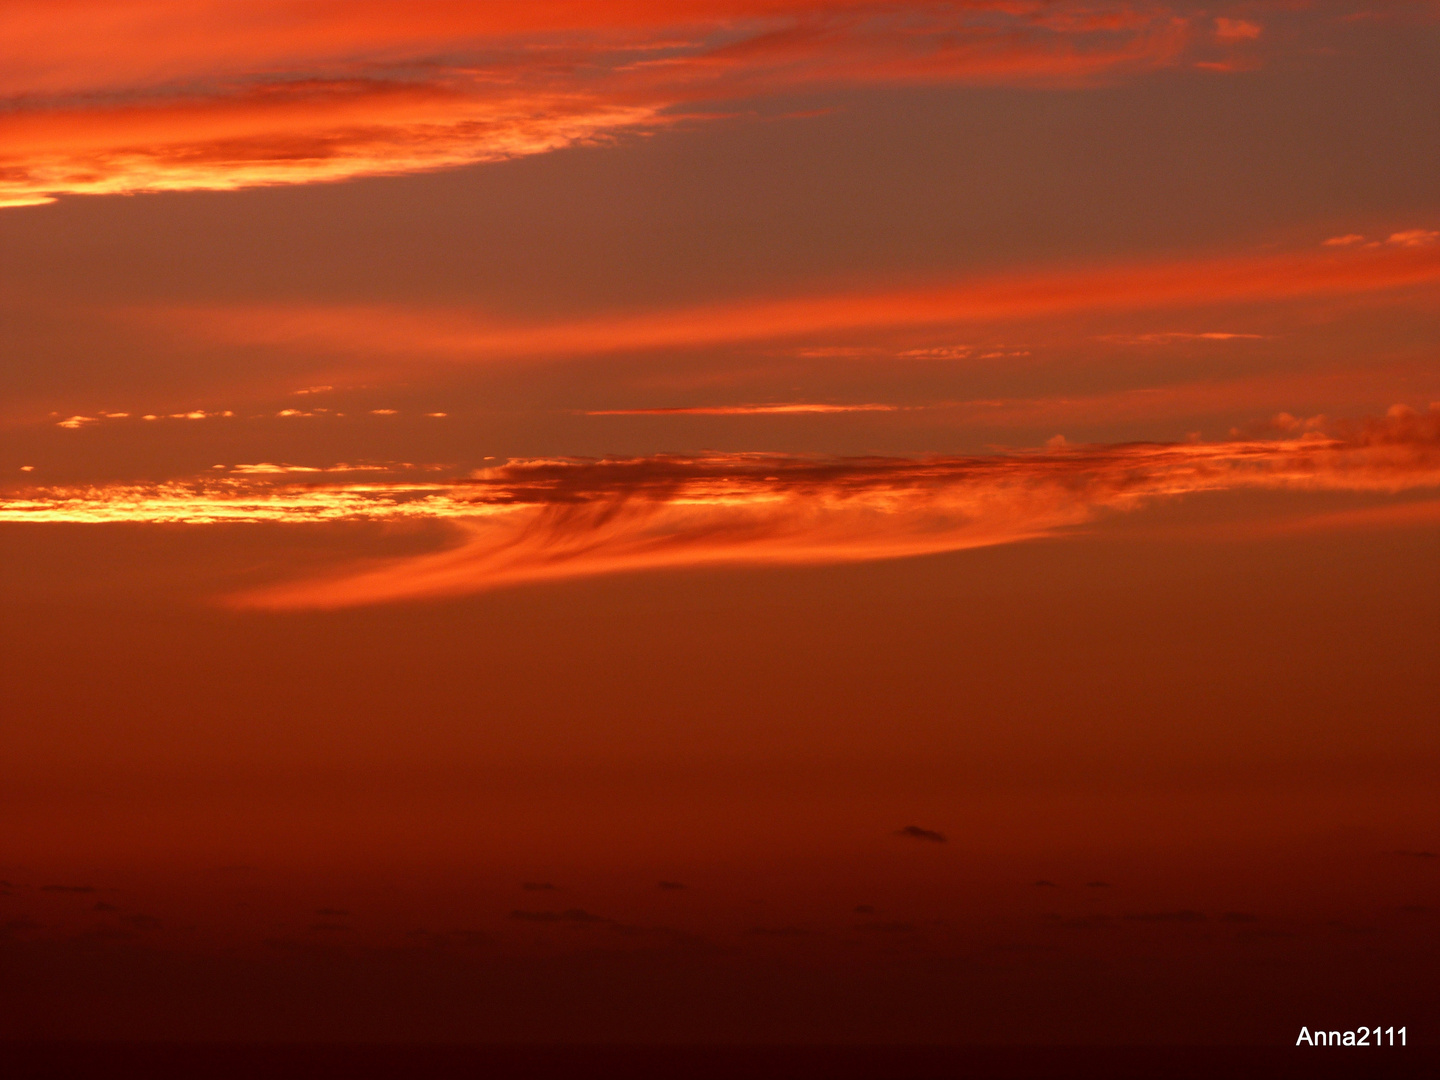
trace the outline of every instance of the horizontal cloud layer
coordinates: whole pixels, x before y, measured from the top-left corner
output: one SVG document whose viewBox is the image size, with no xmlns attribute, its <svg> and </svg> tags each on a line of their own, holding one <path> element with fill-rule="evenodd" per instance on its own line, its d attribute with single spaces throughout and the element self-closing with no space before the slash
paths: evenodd
<svg viewBox="0 0 1440 1080">
<path fill-rule="evenodd" d="M 755 454 L 592 460 L 521 460 L 448 482 L 294 482 L 290 476 L 257 473 L 169 485 L 35 490 L 0 502 L 0 520 L 189 522 L 438 519 L 453 523 L 460 541 L 448 550 L 350 568 L 327 578 L 280 584 L 232 598 L 236 605 L 263 608 L 327 608 L 470 593 L 529 582 L 659 568 L 719 564 L 816 564 L 902 557 L 1022 541 L 1093 520 L 1097 515 L 1197 492 L 1268 488 L 1395 492 L 1440 484 L 1440 410 L 1421 414 L 1397 407 L 1384 419 L 1280 441 L 1052 447 L 1049 452 L 985 457 L 831 459 Z"/>
<path fill-rule="evenodd" d="M 1189 20 L 1150 0 L 1094 4 L 1062 0 L 865 3 L 806 0 L 712 0 L 682 4 L 639 2 L 587 4 L 562 0 L 469 4 L 417 0 L 194 2 L 190 0 L 85 0 L 66 4 L 21 0 L 0 8 L 0 205 L 43 204 L 59 194 L 225 189 L 412 172 L 531 154 L 666 124 L 700 102 L 721 102 L 808 86 L 887 82 L 1072 86 L 1175 63 L 1193 36 Z"/>
<path fill-rule="evenodd" d="M 293 345 L 351 355 L 455 358 L 469 360 L 709 346 L 830 334 L 1062 317 L 1079 313 L 1189 308 L 1220 304 L 1259 304 L 1375 294 L 1416 287 L 1431 290 L 1440 283 L 1440 244 L 1352 250 L 1319 247 L 1297 252 L 1007 272 L 906 288 L 766 298 L 538 323 L 506 322 L 466 308 L 414 308 L 389 305 L 284 305 L 170 308 L 129 313 L 131 317 L 212 340 L 278 346 Z M 1250 339 L 1260 336 L 1228 332 L 1151 335 L 1142 343 Z"/>
</svg>

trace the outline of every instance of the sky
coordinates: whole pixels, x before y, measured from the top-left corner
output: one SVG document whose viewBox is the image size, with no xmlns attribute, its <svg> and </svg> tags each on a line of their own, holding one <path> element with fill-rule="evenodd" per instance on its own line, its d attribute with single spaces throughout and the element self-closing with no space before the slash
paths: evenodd
<svg viewBox="0 0 1440 1080">
<path fill-rule="evenodd" d="M 443 2 L 436 0 L 0 0 L 0 776 L 0 1039 L 1290 1044 L 1300 1026 L 1417 1025 L 1434 1012 L 1440 925 L 1440 182 L 1440 8 L 1428 0 L 1126 0 Z"/>
</svg>

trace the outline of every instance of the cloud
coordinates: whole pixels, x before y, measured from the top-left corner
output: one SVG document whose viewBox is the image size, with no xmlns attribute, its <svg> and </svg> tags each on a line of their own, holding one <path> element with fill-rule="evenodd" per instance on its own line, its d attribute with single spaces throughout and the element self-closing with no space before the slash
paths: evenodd
<svg viewBox="0 0 1440 1080">
<path fill-rule="evenodd" d="M 1440 231 L 1416 229 L 1392 233 L 1386 240 L 1386 244 L 1408 247 L 1428 246 L 1440 241 Z"/>
<path fill-rule="evenodd" d="M 1203 913 L 1193 910 L 1185 909 L 1183 910 L 1137 913 L 1124 915 L 1123 918 L 1130 921 L 1143 922 L 1189 923 L 1206 921 L 1207 917 Z"/>
<path fill-rule="evenodd" d="M 1275 489 L 1396 493 L 1440 485 L 1440 410 L 1422 414 L 1409 411 L 1276 439 L 1054 447 L 1041 451 L 971 457 L 835 458 L 756 454 L 517 460 L 458 479 L 349 481 L 318 477 L 304 484 L 282 475 L 216 476 L 158 485 L 29 489 L 0 500 L 0 521 L 213 523 L 433 519 L 451 524 L 456 541 L 446 550 L 338 569 L 327 576 L 272 585 L 229 599 L 235 606 L 270 609 L 327 608 L 461 595 L 528 583 L 633 571 L 712 565 L 816 565 L 936 554 L 1052 536 L 1100 517 L 1199 492 Z"/>
<path fill-rule="evenodd" d="M 1323 241 L 1323 245 L 1328 246 L 1336 246 L 1340 247 L 1349 246 L 1365 242 L 1366 237 L 1360 234 L 1354 234 L 1352 233 L 1331 237 Z"/>
<path fill-rule="evenodd" d="M 661 890 L 667 891 L 682 890 L 686 888 L 685 884 L 673 881 L 663 880 L 658 882 L 657 887 Z"/>
<path fill-rule="evenodd" d="M 656 3 L 579 5 L 552 0 L 512 4 L 439 4 L 414 0 L 372 0 L 361 9 L 335 0 L 298 4 L 278 0 L 157 6 L 152 0 L 81 0 L 61 5 L 32 0 L 0 7 L 0 93 L 11 103 L 0 119 L 0 205 L 34 205 L 61 194 L 230 189 L 415 172 L 516 157 L 643 132 L 705 113 L 695 106 L 816 87 L 880 83 L 1080 87 L 1173 64 L 1189 42 L 1188 23 L 1159 4 L 1116 5 L 1105 18 L 1081 1 L 941 5 L 914 0 L 886 5 L 808 0 L 714 0 L 680 5 Z"/>
<path fill-rule="evenodd" d="M 44 892 L 55 893 L 92 894 L 98 892 L 97 888 L 85 885 L 74 885 L 50 884 L 40 886 L 40 891 Z"/>
<path fill-rule="evenodd" d="M 1193 332 L 1172 331 L 1131 335 L 1104 335 L 1099 340 L 1123 344 L 1151 345 L 1195 341 L 1263 340 L 1269 336 L 1261 334 L 1217 331 Z"/>
<path fill-rule="evenodd" d="M 846 405 L 799 403 L 771 403 L 724 406 L 703 406 L 584 411 L 581 415 L 592 416 L 681 415 L 704 415 L 727 416 L 733 415 L 816 414 L 863 412 L 894 412 L 901 406 L 882 404 L 856 404 Z"/>
<path fill-rule="evenodd" d="M 689 307 L 531 323 L 500 321 L 465 308 L 420 308 L 391 305 L 291 305 L 176 307 L 125 310 L 116 316 L 210 341 L 337 353 L 468 362 L 699 347 L 840 333 L 1054 318 L 1086 313 L 1192 308 L 1225 303 L 1267 303 L 1368 294 L 1440 284 L 1440 245 L 1396 245 L 1286 253 L 1010 272 L 897 289 L 755 298 Z M 1179 331 L 1128 339 L 1149 344 L 1190 339 Z M 1239 332 L 1205 331 L 1195 340 L 1236 341 Z"/>
<path fill-rule="evenodd" d="M 511 920 L 544 923 L 596 924 L 613 922 L 612 920 L 592 914 L 582 909 L 573 908 L 562 911 L 540 911 L 512 910 L 509 915 Z"/>
<path fill-rule="evenodd" d="M 947 838 L 941 833 L 910 824 L 897 831 L 896 835 L 929 842 L 942 843 L 947 842 Z"/>
<path fill-rule="evenodd" d="M 548 882 L 523 882 L 520 886 L 522 890 L 529 891 L 558 891 L 558 887 L 552 883 Z"/>
<path fill-rule="evenodd" d="M 1252 40 L 1258 38 L 1262 32 L 1262 27 L 1256 23 L 1243 19 L 1234 19 L 1218 16 L 1215 20 L 1215 35 L 1218 40 L 1229 42 Z"/>
</svg>

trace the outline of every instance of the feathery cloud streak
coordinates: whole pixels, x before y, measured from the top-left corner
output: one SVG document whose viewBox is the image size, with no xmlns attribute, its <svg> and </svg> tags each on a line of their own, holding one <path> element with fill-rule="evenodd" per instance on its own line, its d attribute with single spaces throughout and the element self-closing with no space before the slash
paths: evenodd
<svg viewBox="0 0 1440 1080">
<path fill-rule="evenodd" d="M 448 550 L 348 568 L 332 576 L 271 586 L 231 599 L 237 606 L 270 609 L 326 608 L 459 595 L 525 583 L 658 568 L 724 564 L 817 564 L 894 558 L 1023 541 L 1159 500 L 1194 493 L 1258 488 L 1390 492 L 1440 485 L 1440 411 L 1418 414 L 1398 406 L 1386 418 L 1282 441 L 1243 440 L 1206 444 L 1121 444 L 992 457 L 827 459 L 745 454 L 600 460 L 519 460 L 447 483 L 297 483 L 255 474 L 178 484 L 81 489 L 37 489 L 0 502 L 0 520 L 189 522 L 435 519 L 454 523 L 460 542 Z"/>
<path fill-rule="evenodd" d="M 668 124 L 697 102 L 722 102 L 809 86 L 879 83 L 939 83 L 1077 86 L 1174 63 L 1192 36 L 1188 21 L 1152 0 L 1104 3 L 1028 0 L 866 3 L 807 0 L 705 0 L 681 5 L 651 2 L 577 3 L 564 0 L 463 4 L 416 0 L 252 0 L 244 4 L 182 0 L 18 0 L 0 8 L 0 206 L 45 203 L 60 194 L 229 189 L 407 173 L 532 154 Z"/>
<path fill-rule="evenodd" d="M 557 322 L 525 324 L 488 320 L 469 309 L 334 305 L 169 308 L 135 313 L 138 317 L 216 340 L 277 346 L 290 344 L 357 355 L 447 356 L 470 360 L 542 354 L 585 354 L 678 347 L 697 347 L 826 333 L 1055 317 L 1086 312 L 1195 307 L 1223 303 L 1271 303 L 1440 285 L 1440 244 L 1357 250 L 1318 249 L 1293 253 L 1010 273 L 904 290 L 761 299 Z"/>
</svg>

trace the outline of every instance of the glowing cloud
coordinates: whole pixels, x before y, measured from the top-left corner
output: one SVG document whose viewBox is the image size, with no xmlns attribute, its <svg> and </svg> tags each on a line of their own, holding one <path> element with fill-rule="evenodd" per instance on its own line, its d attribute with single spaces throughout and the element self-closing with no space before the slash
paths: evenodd
<svg viewBox="0 0 1440 1080">
<path fill-rule="evenodd" d="M 583 354 L 709 345 L 896 327 L 939 326 L 1065 316 L 1080 312 L 1186 308 L 1223 303 L 1272 303 L 1440 285 L 1440 245 L 1396 242 L 1387 246 L 1139 264 L 1010 273 L 906 289 L 750 300 L 561 322 L 517 323 L 485 318 L 473 309 L 298 305 L 290 306 L 173 308 L 125 313 L 127 317 L 215 340 L 275 346 L 294 345 L 354 354 L 447 357 L 479 361 L 528 355 Z M 907 358 L 961 358 L 971 350 L 958 348 L 904 352 Z M 865 350 L 806 347 L 802 356 L 863 355 Z M 1247 336 L 1226 331 L 1194 334 L 1200 340 L 1232 340 Z M 1029 355 L 1025 349 L 978 353 L 977 360 Z M 1156 335 L 1153 340 L 1182 340 L 1179 333 Z"/>
<path fill-rule="evenodd" d="M 884 404 L 854 404 L 848 405 L 793 403 L 774 403 L 725 406 L 704 406 L 585 411 L 582 415 L 593 416 L 684 415 L 710 415 L 714 416 L 757 415 L 822 414 L 864 412 L 889 412 L 898 410 L 899 406 Z"/>
<path fill-rule="evenodd" d="M 682 5 L 658 3 L 579 4 L 542 0 L 518 4 L 460 4 L 410 0 L 215 3 L 118 0 L 65 3 L 23 0 L 0 7 L 0 49 L 0 207 L 50 202 L 58 195 L 230 189 L 414 172 L 535 154 L 671 124 L 692 103 L 776 93 L 804 85 L 944 82 L 1068 87 L 1170 64 L 1188 41 L 1187 22 L 1159 5 L 1117 6 L 1103 17 L 1083 3 L 858 4 L 793 0 L 710 0 Z"/>
<path fill-rule="evenodd" d="M 640 570 L 713 564 L 814 564 L 894 558 L 1023 541 L 1093 520 L 1099 513 L 1132 510 L 1157 500 L 1198 492 L 1269 488 L 1394 492 L 1440 484 L 1440 412 L 1399 411 L 1328 436 L 1314 430 L 1291 440 L 1069 447 L 1057 441 L 1048 452 L 993 457 L 821 459 L 755 454 L 589 460 L 520 460 L 454 482 L 296 483 L 254 474 L 151 486 L 34 490 L 0 502 L 0 520 L 67 522 L 139 521 L 185 523 L 425 519 L 452 521 L 461 541 L 449 550 L 349 569 L 327 578 L 271 586 L 232 599 L 239 607 L 326 608 L 471 593 L 523 583 Z"/>
</svg>

